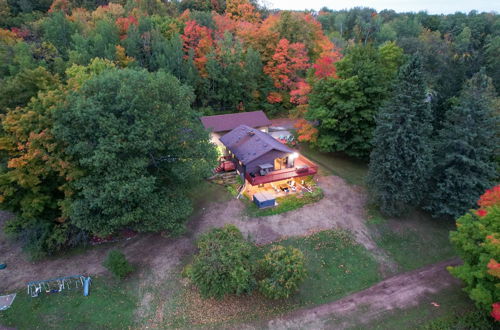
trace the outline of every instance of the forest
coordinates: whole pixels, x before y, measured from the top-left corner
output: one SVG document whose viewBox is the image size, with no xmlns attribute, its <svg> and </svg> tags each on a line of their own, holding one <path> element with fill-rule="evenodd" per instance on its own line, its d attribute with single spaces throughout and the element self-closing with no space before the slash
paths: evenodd
<svg viewBox="0 0 500 330">
<path fill-rule="evenodd" d="M 6 226 L 6 231 L 20 240 L 35 259 L 87 241 L 90 235 L 105 236 L 123 230 L 181 232 L 192 210 L 188 191 L 211 173 L 218 155 L 198 120 L 199 116 L 243 111 L 264 110 L 270 118 L 287 117 L 297 119 L 298 140 L 326 152 L 339 152 L 371 163 L 367 180 L 372 197 L 385 215 L 396 216 L 418 207 L 437 217 L 458 217 L 474 206 L 479 197 L 498 181 L 498 158 L 500 67 L 500 18 L 498 14 L 477 12 L 436 15 L 361 8 L 297 12 L 272 10 L 250 0 L 184 0 L 180 1 L 136 0 L 97 1 L 87 0 L 0 0 L 0 99 L 1 129 L 0 206 L 16 215 Z"/>
</svg>

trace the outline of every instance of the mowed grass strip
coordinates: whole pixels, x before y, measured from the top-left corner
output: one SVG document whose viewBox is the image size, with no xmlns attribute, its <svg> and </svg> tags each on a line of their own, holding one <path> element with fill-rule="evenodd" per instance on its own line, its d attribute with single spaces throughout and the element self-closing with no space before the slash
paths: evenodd
<svg viewBox="0 0 500 330">
<path fill-rule="evenodd" d="M 38 297 L 31 298 L 25 290 L 19 291 L 11 307 L 4 311 L 0 311 L 0 325 L 22 329 L 125 329 L 133 326 L 133 319 L 136 306 L 136 299 L 132 293 L 128 292 L 123 282 L 120 283 L 102 277 L 93 278 L 89 296 L 85 297 L 81 288 L 50 294 L 43 293 Z"/>
<path fill-rule="evenodd" d="M 407 271 L 416 269 L 431 264 L 452 258 L 456 253 L 449 239 L 449 232 L 455 228 L 452 221 L 441 219 L 433 219 L 422 212 L 416 212 L 409 217 L 400 219 L 384 219 L 386 221 L 368 222 L 370 228 L 374 231 L 374 235 L 378 246 L 387 252 L 400 267 L 399 271 Z"/>
<path fill-rule="evenodd" d="M 305 254 L 308 277 L 301 286 L 299 292 L 289 301 L 300 306 L 310 306 L 324 303 L 339 299 L 347 295 L 367 288 L 381 280 L 378 270 L 378 264 L 369 252 L 362 246 L 356 243 L 350 232 L 342 230 L 328 230 L 319 232 L 307 237 L 290 238 L 275 244 L 294 247 L 299 249 Z M 272 245 L 262 247 L 263 252 L 269 249 Z"/>
<path fill-rule="evenodd" d="M 368 164 L 358 159 L 352 158 L 340 153 L 324 153 L 312 148 L 306 144 L 300 145 L 300 152 L 319 166 L 321 171 L 327 175 L 333 174 L 342 178 L 348 183 L 362 186 L 365 185 L 365 180 L 368 170 Z"/>
</svg>

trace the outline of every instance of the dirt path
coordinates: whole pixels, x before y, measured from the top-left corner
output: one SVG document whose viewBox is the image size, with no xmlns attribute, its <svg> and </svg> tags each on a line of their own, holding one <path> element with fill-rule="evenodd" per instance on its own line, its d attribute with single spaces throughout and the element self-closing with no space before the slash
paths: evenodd
<svg viewBox="0 0 500 330">
<path fill-rule="evenodd" d="M 397 267 L 383 251 L 374 242 L 366 225 L 367 218 L 365 209 L 366 199 L 366 193 L 361 187 L 350 185 L 338 176 L 318 176 L 319 184 L 325 195 L 321 201 L 284 214 L 255 218 L 241 216 L 245 205 L 236 200 L 207 209 L 197 227 L 197 232 L 204 232 L 210 228 L 222 226 L 227 223 L 235 224 L 242 232 L 257 244 L 265 244 L 293 236 L 302 236 L 312 232 L 335 228 L 341 228 L 351 231 L 354 235 L 357 242 L 361 244 L 372 253 L 381 265 L 381 272 L 384 277 L 395 273 Z"/>
<path fill-rule="evenodd" d="M 129 240 L 95 247 L 77 255 L 60 257 L 36 262 L 28 261 L 22 251 L 19 243 L 8 240 L 1 229 L 0 234 L 0 251 L 1 263 L 8 263 L 8 268 L 0 273 L 0 293 L 8 292 L 24 286 L 27 281 L 77 274 L 99 275 L 106 271 L 101 264 L 109 249 L 116 248 L 122 250 L 130 261 L 147 270 L 154 282 L 162 281 L 168 273 L 179 265 L 183 257 L 194 251 L 194 238 L 205 231 L 229 223 L 235 224 L 247 236 L 258 244 L 265 244 L 292 236 L 302 236 L 315 231 L 336 228 L 343 228 L 351 231 L 358 242 L 371 251 L 382 265 L 381 272 L 385 275 L 391 274 L 396 267 L 385 254 L 377 246 L 370 236 L 368 229 L 365 225 L 365 192 L 359 187 L 348 184 L 337 176 L 320 177 L 319 182 L 326 196 L 319 202 L 288 213 L 273 216 L 251 219 L 242 215 L 245 205 L 236 199 L 225 202 L 211 204 L 201 212 L 198 218 L 190 223 L 187 235 L 174 239 L 163 237 L 158 234 L 143 234 Z M 9 215 L 4 211 L 0 216 L 0 227 Z"/>
<path fill-rule="evenodd" d="M 333 302 L 307 309 L 299 310 L 279 318 L 257 324 L 247 325 L 245 329 L 265 328 L 270 329 L 344 329 L 353 325 L 353 319 L 362 324 L 366 324 L 387 312 L 396 309 L 407 308 L 418 305 L 419 301 L 427 294 L 438 292 L 453 285 L 459 285 L 459 281 L 448 273 L 445 267 L 459 264 L 459 259 L 453 259 L 428 266 L 414 271 L 401 274 L 391 277 L 367 289 Z"/>
</svg>

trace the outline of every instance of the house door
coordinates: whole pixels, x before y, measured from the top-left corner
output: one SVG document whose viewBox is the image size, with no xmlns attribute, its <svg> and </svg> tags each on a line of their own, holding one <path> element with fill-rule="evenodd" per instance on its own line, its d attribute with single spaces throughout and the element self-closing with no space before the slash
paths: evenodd
<svg viewBox="0 0 500 330">
<path fill-rule="evenodd" d="M 281 158 L 276 158 L 275 161 L 274 166 L 275 170 L 279 170 L 287 168 L 288 157 L 285 157 Z"/>
</svg>

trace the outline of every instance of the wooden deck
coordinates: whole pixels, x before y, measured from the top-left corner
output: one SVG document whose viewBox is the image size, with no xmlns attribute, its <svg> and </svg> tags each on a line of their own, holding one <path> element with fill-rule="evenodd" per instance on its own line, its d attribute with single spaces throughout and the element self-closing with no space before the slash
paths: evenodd
<svg viewBox="0 0 500 330">
<path fill-rule="evenodd" d="M 274 182 L 288 179 L 298 177 L 308 176 L 316 174 L 318 169 L 316 165 L 312 162 L 306 158 L 300 155 L 295 161 L 294 168 L 288 168 L 286 169 L 273 171 L 263 176 L 257 175 L 254 177 L 252 177 L 248 174 L 245 176 L 248 182 L 253 185 L 256 185 Z M 299 171 L 296 168 L 304 165 L 307 166 L 307 169 Z"/>
</svg>

